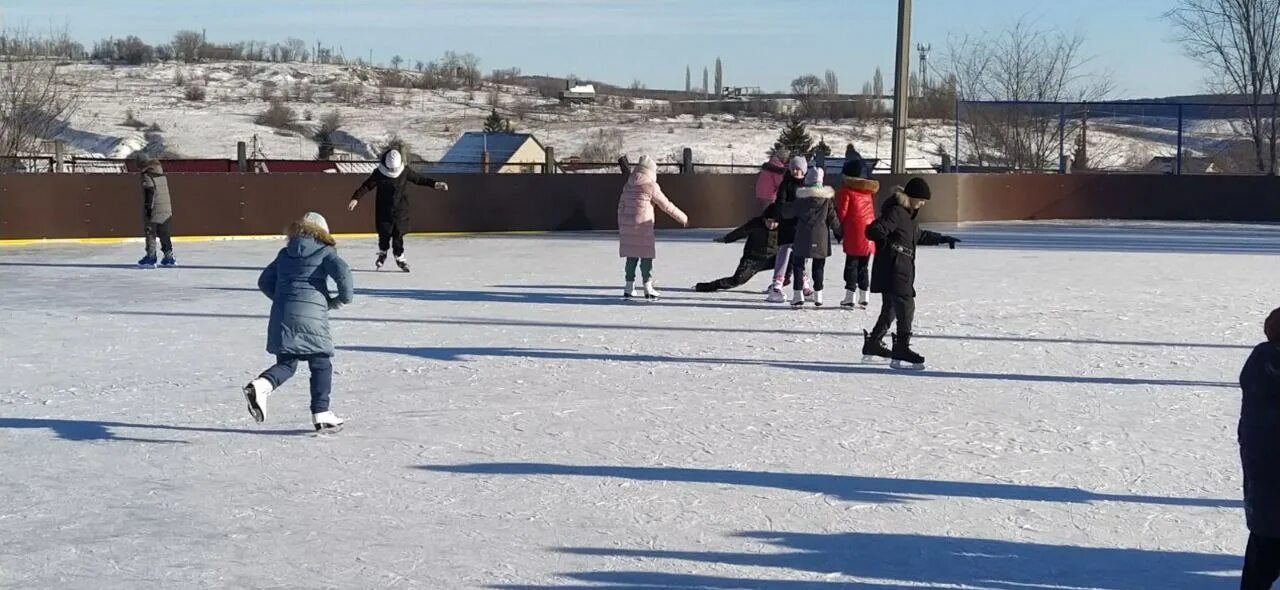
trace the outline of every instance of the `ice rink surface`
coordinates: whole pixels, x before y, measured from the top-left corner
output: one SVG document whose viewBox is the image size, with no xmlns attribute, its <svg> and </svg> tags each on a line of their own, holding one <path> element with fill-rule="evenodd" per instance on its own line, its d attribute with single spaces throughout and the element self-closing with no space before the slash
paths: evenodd
<svg viewBox="0 0 1280 590">
<path fill-rule="evenodd" d="M 264 350 L 268 301 L 254 287 L 258 273 L 281 245 L 277 240 L 178 244 L 179 269 L 135 270 L 140 245 L 7 247 L 0 254 L 0 588 L 229 588 L 994 589 L 1234 589 L 1245 537 L 1235 432 L 1239 367 L 1258 340 L 1265 312 L 1280 304 L 1280 226 L 1100 223 L 973 224 L 938 228 L 965 239 L 958 250 L 921 249 L 916 349 L 929 359 L 929 371 L 911 374 L 860 362 L 861 333 L 876 312 L 840 310 L 842 255 L 828 261 L 827 308 L 796 311 L 763 303 L 764 274 L 739 291 L 702 296 L 688 287 L 733 271 L 741 246 L 713 244 L 705 230 L 661 234 L 655 272 L 666 296 L 660 303 L 624 303 L 615 237 L 606 233 L 409 239 L 414 273 L 372 272 L 373 242 L 340 242 L 340 251 L 357 269 L 357 302 L 334 315 L 337 354 L 333 410 L 349 421 L 343 433 L 317 437 L 310 432 L 305 371 L 272 397 L 266 424 L 252 423 L 238 389 L 271 362 Z"/>
</svg>

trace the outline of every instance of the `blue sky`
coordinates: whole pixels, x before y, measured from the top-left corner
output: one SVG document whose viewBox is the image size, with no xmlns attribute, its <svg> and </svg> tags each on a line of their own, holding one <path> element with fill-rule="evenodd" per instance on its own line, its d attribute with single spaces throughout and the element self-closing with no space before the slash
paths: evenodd
<svg viewBox="0 0 1280 590">
<path fill-rule="evenodd" d="M 480 55 L 484 70 L 515 65 L 527 73 L 570 74 L 622 84 L 639 79 L 652 88 L 683 88 L 685 64 L 693 65 L 695 86 L 700 84 L 702 66 L 710 66 L 718 55 L 724 60 L 726 84 L 782 90 L 798 74 L 832 69 L 839 75 L 843 90 L 858 90 L 879 65 L 889 79 L 892 70 L 897 0 L 380 0 L 376 3 L 333 0 L 218 0 L 214 1 L 108 0 L 4 0 L 0 15 L 7 25 L 40 29 L 68 26 L 73 36 L 87 44 L 96 38 L 136 34 L 150 42 L 167 41 L 178 28 L 206 29 L 211 40 L 280 40 L 289 35 L 344 48 L 349 57 L 373 55 L 376 62 L 386 62 L 394 54 L 427 61 L 450 49 Z M 1204 89 L 1205 73 L 1172 42 L 1170 27 L 1159 17 L 1172 3 L 1166 0 L 915 0 L 914 41 L 932 43 L 938 56 L 951 36 L 999 31 L 1021 18 L 1085 36 L 1093 67 L 1114 73 L 1118 97 L 1141 97 L 1196 93 Z"/>
</svg>

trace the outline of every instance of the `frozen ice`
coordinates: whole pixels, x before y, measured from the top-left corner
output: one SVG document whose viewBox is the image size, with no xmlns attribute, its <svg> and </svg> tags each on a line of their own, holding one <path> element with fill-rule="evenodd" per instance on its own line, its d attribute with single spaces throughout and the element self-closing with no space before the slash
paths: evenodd
<svg viewBox="0 0 1280 590">
<path fill-rule="evenodd" d="M 412 238 L 407 243 L 414 274 L 373 270 L 374 242 L 345 240 L 339 250 L 358 270 L 356 302 L 334 314 L 337 354 L 333 409 L 349 421 L 344 433 L 319 437 L 310 434 L 305 370 L 271 397 L 266 424 L 253 424 L 238 389 L 272 361 L 263 350 L 269 302 L 255 290 L 256 274 L 280 246 L 276 240 L 178 244 L 179 269 L 131 268 L 141 245 L 46 245 L 0 249 L 0 588 L 409 588 L 1082 589 L 1234 588 L 1245 538 L 1235 435 L 1238 371 L 1276 300 L 1280 227 L 1264 225 L 1057 222 L 941 227 L 965 240 L 958 249 L 921 249 L 916 349 L 929 359 L 928 371 L 908 374 L 860 362 L 861 333 L 877 310 L 793 309 L 763 303 L 764 275 L 733 293 L 694 294 L 688 286 L 732 272 L 741 248 L 711 243 L 711 231 L 661 233 L 655 271 L 663 301 L 625 304 L 615 238 L 608 233 Z M 828 299 L 837 300 L 843 256 L 828 261 Z"/>
</svg>

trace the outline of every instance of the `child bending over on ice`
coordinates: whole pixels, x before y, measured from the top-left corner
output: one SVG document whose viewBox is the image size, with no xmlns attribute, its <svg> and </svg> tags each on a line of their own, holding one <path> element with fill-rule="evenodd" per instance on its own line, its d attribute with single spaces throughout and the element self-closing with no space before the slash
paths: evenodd
<svg viewBox="0 0 1280 590">
<path fill-rule="evenodd" d="M 746 243 L 738 266 L 733 275 L 708 282 L 697 283 L 693 288 L 699 292 L 711 292 L 734 289 L 746 283 L 758 273 L 773 269 L 777 253 L 777 222 L 758 216 L 722 237 L 718 237 L 713 240 L 718 243 L 731 243 L 746 238 Z"/>
<path fill-rule="evenodd" d="M 336 429 L 344 422 L 329 410 L 334 348 L 329 325 L 329 312 L 352 302 L 354 290 L 351 268 L 338 254 L 326 221 L 319 213 L 310 212 L 290 226 L 286 245 L 262 272 L 258 281 L 259 288 L 272 302 L 267 338 L 267 352 L 276 356 L 276 363 L 243 388 L 250 414 L 259 423 L 264 422 L 267 396 L 294 376 L 298 363 L 303 360 L 309 364 L 312 419 L 315 430 Z M 328 279 L 337 283 L 337 297 L 329 295 Z"/>
</svg>

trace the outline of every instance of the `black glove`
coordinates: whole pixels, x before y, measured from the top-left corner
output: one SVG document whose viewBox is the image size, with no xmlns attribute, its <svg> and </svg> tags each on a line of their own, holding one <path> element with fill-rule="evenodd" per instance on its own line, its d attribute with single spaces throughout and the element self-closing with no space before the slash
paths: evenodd
<svg viewBox="0 0 1280 590">
<path fill-rule="evenodd" d="M 947 245 L 950 249 L 954 250 L 957 244 L 961 242 L 961 240 L 957 238 L 949 236 L 944 236 L 941 241 L 942 243 Z"/>
<path fill-rule="evenodd" d="M 722 236 L 718 237 L 714 237 L 712 241 L 716 243 L 722 243 L 720 244 L 726 243 L 726 239 Z"/>
</svg>

